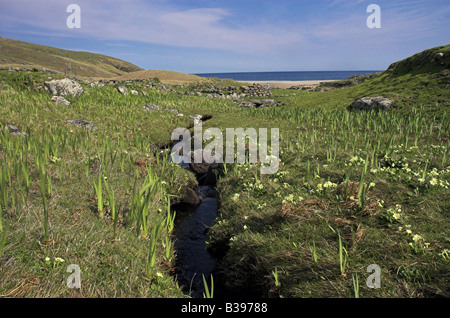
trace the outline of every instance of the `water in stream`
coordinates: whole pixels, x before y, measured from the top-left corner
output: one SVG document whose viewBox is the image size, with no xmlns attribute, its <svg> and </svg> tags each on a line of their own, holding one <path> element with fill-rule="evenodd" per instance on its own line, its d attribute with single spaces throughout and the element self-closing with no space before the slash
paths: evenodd
<svg viewBox="0 0 450 318">
<path fill-rule="evenodd" d="M 175 248 L 177 257 L 176 261 L 177 271 L 177 279 L 184 292 L 196 298 L 203 296 L 204 286 L 202 274 L 208 279 L 216 267 L 217 261 L 206 249 L 207 233 L 208 228 L 212 226 L 217 215 L 217 199 L 214 197 L 205 197 L 198 206 L 193 208 L 179 206 L 175 208 L 177 214 L 175 222 L 174 235 L 176 239 L 175 244 Z"/>
</svg>

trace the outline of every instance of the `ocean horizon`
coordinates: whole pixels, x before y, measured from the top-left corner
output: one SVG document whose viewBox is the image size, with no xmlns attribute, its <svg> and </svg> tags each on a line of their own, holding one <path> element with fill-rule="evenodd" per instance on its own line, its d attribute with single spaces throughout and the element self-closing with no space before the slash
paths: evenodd
<svg viewBox="0 0 450 318">
<path fill-rule="evenodd" d="M 343 80 L 355 75 L 364 75 L 379 72 L 374 70 L 359 70 L 355 71 L 290 71 L 286 72 L 282 71 L 276 72 L 241 72 L 219 73 L 199 73 L 193 74 L 202 77 L 210 78 L 229 79 L 240 81 L 302 81 L 325 80 Z"/>
</svg>

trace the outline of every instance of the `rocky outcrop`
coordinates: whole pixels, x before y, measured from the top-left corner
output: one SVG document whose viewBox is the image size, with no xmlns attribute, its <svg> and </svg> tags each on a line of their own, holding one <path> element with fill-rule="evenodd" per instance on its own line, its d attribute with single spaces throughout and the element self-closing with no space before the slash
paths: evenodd
<svg viewBox="0 0 450 318">
<path fill-rule="evenodd" d="M 47 81 L 43 84 L 45 84 L 45 88 L 53 95 L 60 96 L 69 96 L 78 97 L 82 95 L 83 93 L 83 89 L 81 85 L 76 81 L 68 78 L 64 78 L 66 79 L 58 80 Z"/>
<path fill-rule="evenodd" d="M 394 107 L 394 101 L 390 99 L 385 98 L 381 96 L 378 96 L 374 97 L 365 97 L 358 99 L 351 104 L 348 108 L 348 110 L 388 110 Z"/>
</svg>

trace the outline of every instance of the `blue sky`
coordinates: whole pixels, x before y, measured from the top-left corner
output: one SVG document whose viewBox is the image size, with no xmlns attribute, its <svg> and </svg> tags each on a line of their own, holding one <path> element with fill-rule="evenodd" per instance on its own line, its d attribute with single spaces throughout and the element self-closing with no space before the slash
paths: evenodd
<svg viewBox="0 0 450 318">
<path fill-rule="evenodd" d="M 161 69 L 192 73 L 266 71 L 378 70 L 384 70 L 392 63 L 428 48 L 450 43 L 450 0 L 414 1 L 394 0 L 317 0 L 313 1 L 289 0 L 105 0 L 0 0 L 0 36 L 25 41 L 67 49 L 106 54 L 129 61 L 145 69 Z M 369 29 L 365 23 L 369 15 L 365 9 L 372 3 L 381 6 L 381 29 Z M 81 7 L 81 29 L 69 29 L 65 23 L 69 15 L 66 11 L 67 6 L 73 3 Z"/>
</svg>

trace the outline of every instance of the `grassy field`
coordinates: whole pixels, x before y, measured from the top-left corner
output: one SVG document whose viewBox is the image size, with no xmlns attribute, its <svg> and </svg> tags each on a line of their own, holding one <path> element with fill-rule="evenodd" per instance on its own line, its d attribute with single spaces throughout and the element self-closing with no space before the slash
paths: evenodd
<svg viewBox="0 0 450 318">
<path fill-rule="evenodd" d="M 243 109 L 230 100 L 183 95 L 144 87 L 142 82 L 134 82 L 129 86 L 148 95 L 121 95 L 113 85 L 93 89 L 84 83 L 85 94 L 78 98 L 66 98 L 73 104 L 66 106 L 50 102 L 51 95 L 40 88 L 47 76 L 41 73 L 0 71 L 0 108 L 0 222 L 0 297 L 185 297 L 174 279 L 173 214 L 169 205 L 182 201 L 197 183 L 193 174 L 160 158 L 161 147 L 171 145 L 170 134 L 176 127 L 192 127 L 193 120 L 189 115 L 208 115 L 211 119 L 203 123 L 203 128 L 280 128 L 280 168 L 275 175 L 261 175 L 257 164 L 225 164 L 217 185 L 220 206 L 216 223 L 209 231 L 208 249 L 221 258 L 214 279 L 217 285 L 266 297 L 449 297 L 448 276 L 450 246 L 449 89 L 449 67 L 426 67 L 416 73 L 405 70 L 407 61 L 357 86 L 323 92 L 273 90 L 273 97 L 285 104 L 279 108 Z M 387 112 L 350 112 L 345 108 L 357 98 L 380 95 L 393 98 L 397 108 Z M 68 264 L 77 264 L 81 270 L 81 290 L 66 288 Z M 381 288 L 369 288 L 366 283 L 372 273 L 366 271 L 371 264 L 379 266 Z M 70 119 L 82 119 L 96 124 L 97 130 L 87 130 L 66 123 Z M 179 111 L 183 116 L 164 111 L 144 111 L 143 106 L 148 103 Z M 26 136 L 12 136 L 4 125 L 16 125 Z"/>
</svg>

